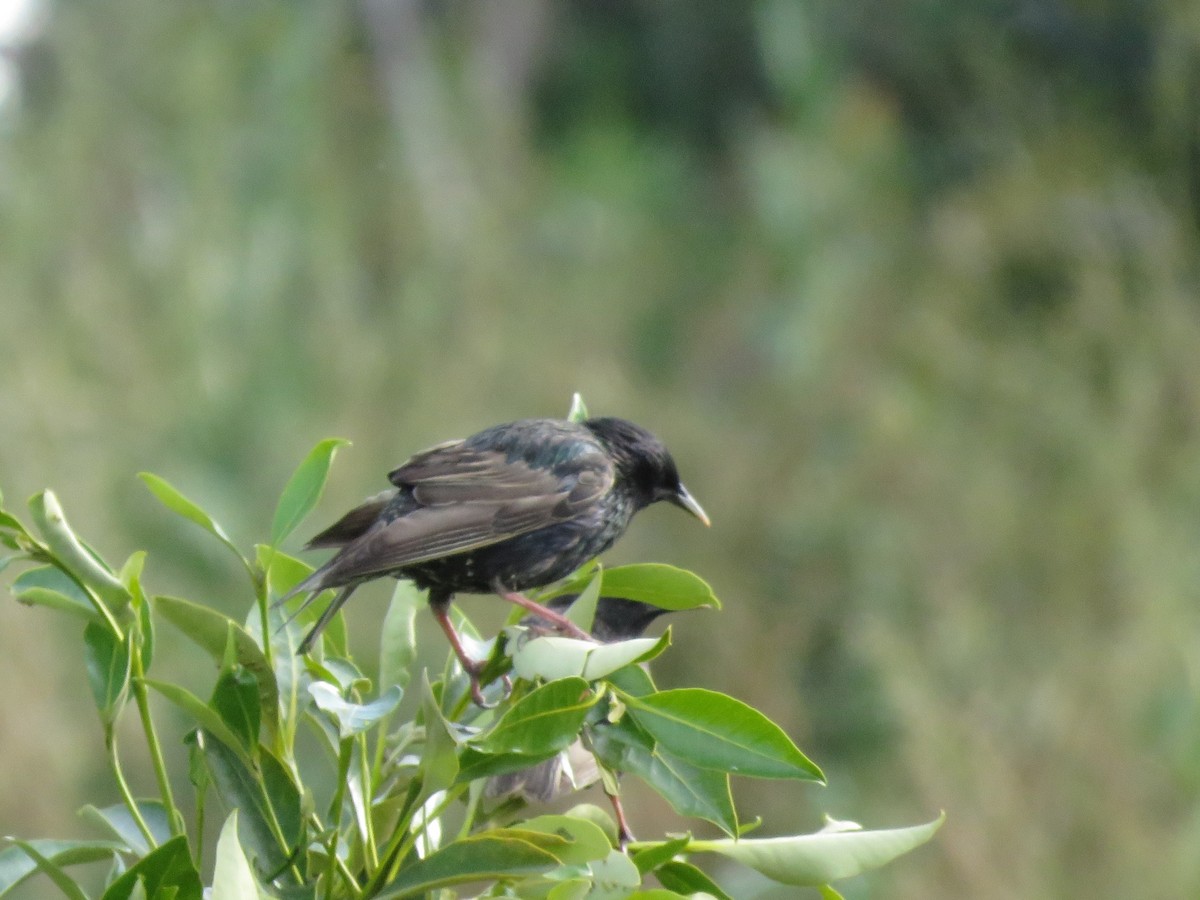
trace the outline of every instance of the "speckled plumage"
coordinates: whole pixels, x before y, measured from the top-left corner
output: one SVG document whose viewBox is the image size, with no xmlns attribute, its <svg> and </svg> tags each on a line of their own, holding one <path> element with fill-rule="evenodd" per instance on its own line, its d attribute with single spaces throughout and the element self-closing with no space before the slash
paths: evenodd
<svg viewBox="0 0 1200 900">
<path fill-rule="evenodd" d="M 343 588 L 301 644 L 303 653 L 358 584 L 383 576 L 407 578 L 429 591 L 430 602 L 445 627 L 444 610 L 454 593 L 514 593 L 553 583 L 609 548 L 624 533 L 636 511 L 662 499 L 680 506 L 707 523 L 704 513 L 680 482 L 674 460 L 659 440 L 639 426 L 617 418 L 594 418 L 581 423 L 549 419 L 528 419 L 488 428 L 465 440 L 443 443 L 416 455 L 388 475 L 394 488 L 356 507 L 310 542 L 310 547 L 335 546 L 339 551 L 289 594 L 317 594 L 329 588 Z"/>
</svg>

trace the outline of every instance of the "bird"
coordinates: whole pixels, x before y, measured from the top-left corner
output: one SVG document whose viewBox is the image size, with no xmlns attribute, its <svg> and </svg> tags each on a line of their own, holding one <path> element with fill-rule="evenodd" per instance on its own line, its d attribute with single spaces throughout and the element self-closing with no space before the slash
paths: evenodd
<svg viewBox="0 0 1200 900">
<path fill-rule="evenodd" d="M 485 784 L 483 795 L 490 800 L 518 798 L 526 802 L 535 801 L 546 803 L 570 792 L 585 789 L 602 779 L 595 756 L 577 739 L 567 749 L 550 759 L 518 771 L 490 777 Z M 639 638 L 655 620 L 672 611 L 651 604 L 631 599 L 605 595 L 597 599 L 590 635 L 599 642 L 610 643 Z M 617 821 L 619 841 L 625 845 L 633 838 L 618 796 L 609 794 Z M 520 623 L 535 633 L 552 630 L 550 623 L 535 614 L 524 618 Z M 578 594 L 570 593 L 553 598 L 546 606 L 557 612 L 563 611 L 576 601 Z"/>
<path fill-rule="evenodd" d="M 484 665 L 469 658 L 447 613 L 454 595 L 494 593 L 550 622 L 558 631 L 578 638 L 591 639 L 566 617 L 524 596 L 522 592 L 558 582 L 612 546 L 623 535 L 636 512 L 661 500 L 679 507 L 709 526 L 709 517 L 681 481 L 675 461 L 663 443 L 646 429 L 618 417 L 593 417 L 580 422 L 556 419 L 524 419 L 487 428 L 468 438 L 441 443 L 411 457 L 387 476 L 393 487 L 355 507 L 309 541 L 306 549 L 334 547 L 338 552 L 277 601 L 279 605 L 300 594 L 309 595 L 293 616 L 330 588 L 340 589 L 297 648 L 305 653 L 359 585 L 384 576 L 407 579 L 428 592 L 428 603 L 470 680 L 473 700 L 483 704 L 478 677 Z"/>
</svg>

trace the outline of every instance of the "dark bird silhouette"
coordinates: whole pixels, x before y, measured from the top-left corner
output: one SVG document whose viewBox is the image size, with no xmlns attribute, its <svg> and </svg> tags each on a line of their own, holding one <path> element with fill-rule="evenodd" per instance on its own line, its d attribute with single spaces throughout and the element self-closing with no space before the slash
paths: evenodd
<svg viewBox="0 0 1200 900">
<path fill-rule="evenodd" d="M 601 780 L 600 772 L 594 756 L 578 739 L 566 750 L 548 760 L 521 770 L 488 778 L 483 795 L 491 800 L 518 797 L 525 801 L 549 802 L 565 794 L 587 788 Z M 671 611 L 647 603 L 619 597 L 601 596 L 597 602 L 590 634 L 599 642 L 611 643 L 640 637 L 655 620 Z M 609 794 L 617 820 L 619 838 L 623 847 L 632 837 L 619 797 Z M 535 615 L 523 618 L 521 624 L 536 632 L 554 630 L 549 622 Z M 579 597 L 576 593 L 553 598 L 547 606 L 556 612 L 565 610 Z"/>
<path fill-rule="evenodd" d="M 278 602 L 303 593 L 311 594 L 301 609 L 326 589 L 341 588 L 298 649 L 304 653 L 359 584 L 383 576 L 406 578 L 429 592 L 430 606 L 470 679 L 473 698 L 482 701 L 478 680 L 481 664 L 469 659 L 448 617 L 449 602 L 456 593 L 495 593 L 526 608 L 571 636 L 589 637 L 561 615 L 519 593 L 558 581 L 613 545 L 639 510 L 660 500 L 675 504 L 708 524 L 708 517 L 680 481 L 675 462 L 663 444 L 645 429 L 619 418 L 601 417 L 579 423 L 552 419 L 528 419 L 492 427 L 464 440 L 443 443 L 417 454 L 388 475 L 394 488 L 367 500 L 311 540 L 308 547 L 340 547 L 335 555 Z"/>
</svg>

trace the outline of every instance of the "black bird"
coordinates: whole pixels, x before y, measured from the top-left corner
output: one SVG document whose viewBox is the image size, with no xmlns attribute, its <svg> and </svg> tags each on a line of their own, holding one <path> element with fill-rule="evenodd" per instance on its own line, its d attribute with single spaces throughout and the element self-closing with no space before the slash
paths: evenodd
<svg viewBox="0 0 1200 900">
<path fill-rule="evenodd" d="M 338 553 L 279 601 L 307 592 L 306 605 L 325 589 L 342 588 L 298 648 L 303 654 L 359 584 L 383 576 L 406 578 L 428 591 L 431 608 L 471 681 L 473 698 L 482 700 L 477 677 L 482 665 L 468 658 L 448 617 L 449 602 L 456 593 L 497 593 L 577 637 L 588 637 L 563 616 L 518 593 L 558 581 L 610 547 L 623 534 L 635 512 L 662 499 L 681 507 L 708 525 L 708 517 L 680 481 L 675 462 L 663 444 L 645 429 L 619 418 L 601 417 L 579 422 L 532 418 L 495 426 L 466 439 L 441 444 L 417 454 L 388 475 L 394 488 L 368 500 L 312 539 L 308 547 L 340 547 Z"/>
<path fill-rule="evenodd" d="M 600 773 L 595 758 L 579 741 L 575 741 L 569 748 L 553 758 L 522 770 L 488 778 L 483 795 L 489 799 L 519 797 L 526 801 L 549 802 L 569 792 L 586 788 L 600 780 Z M 671 611 L 650 604 L 630 599 L 602 595 L 597 602 L 591 630 L 591 636 L 602 643 L 611 643 L 640 637 L 654 620 Z M 633 838 L 617 795 L 609 795 L 618 821 L 618 833 L 622 842 L 626 843 Z M 553 598 L 547 605 L 553 611 L 563 611 L 579 597 L 576 593 Z M 536 631 L 552 630 L 551 624 L 532 614 L 520 623 Z"/>
</svg>

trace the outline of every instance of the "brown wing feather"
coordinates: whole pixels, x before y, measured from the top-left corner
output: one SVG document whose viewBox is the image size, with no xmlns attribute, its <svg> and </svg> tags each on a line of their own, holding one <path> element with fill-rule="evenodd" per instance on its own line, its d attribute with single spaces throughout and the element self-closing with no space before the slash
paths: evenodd
<svg viewBox="0 0 1200 900">
<path fill-rule="evenodd" d="M 611 463 L 601 451 L 584 461 L 568 488 L 552 470 L 509 459 L 504 453 L 467 449 L 457 441 L 420 453 L 388 476 L 397 486 L 410 488 L 419 507 L 385 524 L 373 526 L 344 547 L 320 572 L 322 585 L 331 586 L 390 572 L 403 567 L 484 547 L 539 528 L 574 518 L 613 484 L 614 472 Z"/>
</svg>

